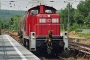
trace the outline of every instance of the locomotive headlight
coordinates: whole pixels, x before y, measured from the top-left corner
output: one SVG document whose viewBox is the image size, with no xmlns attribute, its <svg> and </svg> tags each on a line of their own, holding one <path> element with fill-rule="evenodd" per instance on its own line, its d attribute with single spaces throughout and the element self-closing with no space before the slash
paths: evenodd
<svg viewBox="0 0 90 60">
<path fill-rule="evenodd" d="M 30 37 L 34 39 L 35 37 L 35 33 L 32 33 L 32 37 Z"/>
<path fill-rule="evenodd" d="M 65 33 L 64 38 L 68 38 L 67 33 Z"/>
<path fill-rule="evenodd" d="M 33 40 L 35 37 L 36 36 L 32 36 Z"/>
<path fill-rule="evenodd" d="M 50 15 L 47 16 L 50 17 Z"/>
<path fill-rule="evenodd" d="M 64 38 L 69 38 L 66 36 L 64 36 Z"/>
</svg>

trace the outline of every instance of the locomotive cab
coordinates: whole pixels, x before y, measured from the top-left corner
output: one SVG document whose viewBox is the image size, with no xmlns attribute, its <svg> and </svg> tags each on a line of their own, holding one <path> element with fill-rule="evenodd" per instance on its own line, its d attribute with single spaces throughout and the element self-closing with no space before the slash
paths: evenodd
<svg viewBox="0 0 90 60">
<path fill-rule="evenodd" d="M 24 22 L 26 24 L 20 25 L 20 27 L 21 28 L 19 28 L 22 33 L 21 36 L 24 36 L 22 37 L 23 39 L 23 45 L 28 47 L 30 51 L 34 51 L 38 53 L 51 54 L 55 54 L 57 55 L 63 52 L 64 50 L 64 49 L 68 48 L 68 38 L 65 38 L 63 37 L 68 35 L 65 33 L 65 35 L 63 36 L 60 36 L 60 17 L 57 13 L 56 15 L 56 9 L 55 9 L 52 7 L 47 6 L 43 5 L 39 5 L 41 6 L 37 6 L 32 8 L 28 10 L 26 17 L 25 16 L 23 20 L 22 20 L 23 22 L 19 23 L 22 24 Z M 22 29 L 21 27 L 22 26 Z"/>
</svg>

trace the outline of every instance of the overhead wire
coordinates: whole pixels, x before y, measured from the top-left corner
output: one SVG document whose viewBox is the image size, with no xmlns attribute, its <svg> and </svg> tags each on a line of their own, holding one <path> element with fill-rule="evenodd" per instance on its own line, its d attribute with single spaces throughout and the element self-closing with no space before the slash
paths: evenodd
<svg viewBox="0 0 90 60">
<path fill-rule="evenodd" d="M 49 5 L 52 3 L 52 4 L 60 3 L 60 2 L 64 2 L 64 1 L 59 1 L 59 0 L 52 0 L 52 1 L 49 0 L 48 1 L 45 1 L 45 0 L 19 0 L 19 1 L 26 1 L 30 3 L 25 4 L 24 6 L 18 6 L 18 9 L 20 7 L 21 8 L 21 11 L 24 8 L 28 9 L 28 5 L 30 9 L 32 7 L 36 5 L 39 5 L 41 3 L 45 2 L 44 4 L 48 5 L 47 3 L 50 3 Z M 14 2 L 13 6 L 11 5 L 11 7 L 14 7 L 15 8 L 16 5 L 17 5 L 16 2 L 18 2 L 18 0 L 9 0 L 7 1 L 7 0 L 2 0 L 6 2 L 10 2 L 10 3 L 13 3 L 13 2 L 10 2 L 10 1 L 16 1 Z M 71 0 L 71 1 L 73 1 L 73 2 L 80 2 L 76 0 Z M 3 4 L 7 6 L 10 6 L 10 5 L 7 5 L 7 4 Z M 70 0 L 67 0 L 67 1 L 70 1 Z M 66 1 L 66 0 L 65 0 Z M 81 1 L 81 0 L 80 0 Z M 31 5 L 30 5 L 31 4 Z"/>
</svg>

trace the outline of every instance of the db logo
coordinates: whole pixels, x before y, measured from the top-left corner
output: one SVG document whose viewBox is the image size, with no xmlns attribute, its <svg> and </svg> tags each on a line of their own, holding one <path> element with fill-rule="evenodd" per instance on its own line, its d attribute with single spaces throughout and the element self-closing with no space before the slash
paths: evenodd
<svg viewBox="0 0 90 60">
<path fill-rule="evenodd" d="M 47 19 L 46 22 L 51 22 L 51 19 Z"/>
</svg>

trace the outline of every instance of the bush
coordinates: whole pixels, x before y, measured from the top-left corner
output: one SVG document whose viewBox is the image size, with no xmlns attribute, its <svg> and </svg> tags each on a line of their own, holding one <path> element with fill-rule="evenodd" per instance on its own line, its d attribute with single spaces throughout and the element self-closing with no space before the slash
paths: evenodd
<svg viewBox="0 0 90 60">
<path fill-rule="evenodd" d="M 76 29 L 78 30 L 74 30 L 77 32 L 82 32 L 82 29 Z"/>
<path fill-rule="evenodd" d="M 74 31 L 79 28 L 79 25 L 75 23 L 73 25 L 68 28 L 69 33 L 70 31 Z"/>
</svg>

